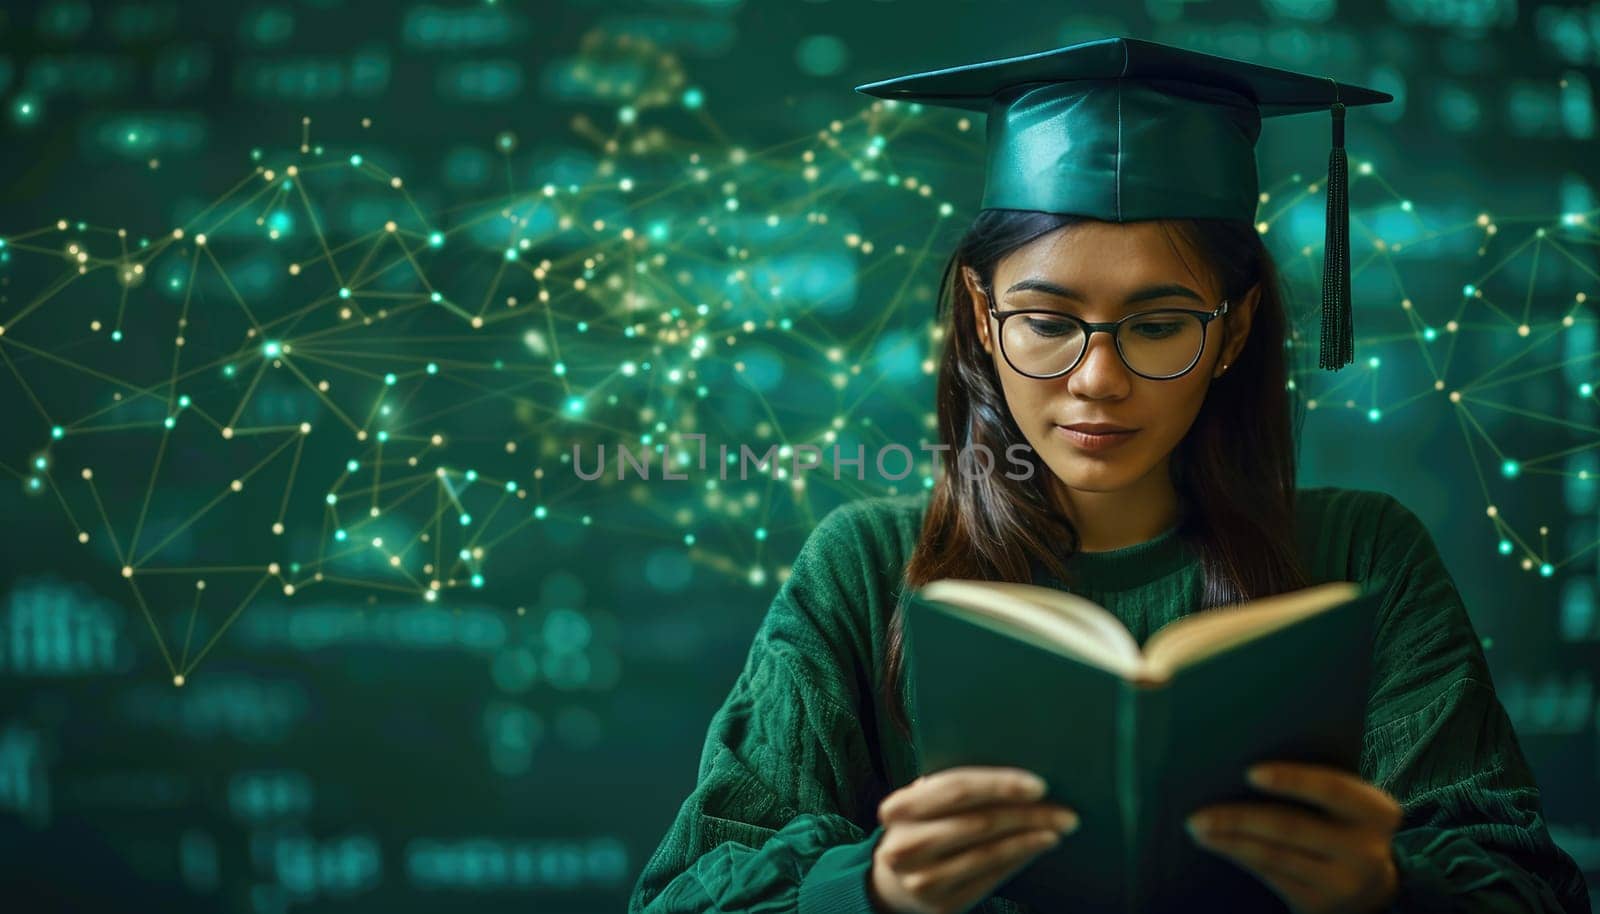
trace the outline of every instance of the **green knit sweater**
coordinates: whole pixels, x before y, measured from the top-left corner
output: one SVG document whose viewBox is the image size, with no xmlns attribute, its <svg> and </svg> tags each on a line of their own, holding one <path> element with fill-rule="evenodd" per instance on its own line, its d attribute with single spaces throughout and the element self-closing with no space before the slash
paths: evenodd
<svg viewBox="0 0 1600 914">
<path fill-rule="evenodd" d="M 808 537 L 753 640 L 744 668 L 710 722 L 695 785 L 640 875 L 630 898 L 629 914 L 750 911 L 810 914 L 872 914 L 866 890 L 873 848 L 882 831 L 875 814 L 879 800 L 920 775 L 914 748 L 887 718 L 879 694 L 887 623 L 900 593 L 903 569 L 916 542 L 928 495 L 917 493 L 863 499 L 831 510 Z M 1534 778 L 1494 689 L 1479 639 L 1430 535 L 1415 515 L 1387 493 L 1313 487 L 1297 492 L 1298 537 L 1312 581 L 1371 581 L 1385 593 L 1375 628 L 1373 679 L 1359 773 L 1400 800 L 1405 816 L 1393 842 L 1401 884 L 1394 911 L 1590 912 L 1584 876 L 1548 834 Z M 1070 558 L 1081 593 L 1116 613 L 1138 640 L 1198 606 L 1202 585 L 1198 559 L 1172 528 L 1143 544 Z M 972 909 L 983 914 L 1018 914 L 1032 909 L 994 895 Z"/>
</svg>

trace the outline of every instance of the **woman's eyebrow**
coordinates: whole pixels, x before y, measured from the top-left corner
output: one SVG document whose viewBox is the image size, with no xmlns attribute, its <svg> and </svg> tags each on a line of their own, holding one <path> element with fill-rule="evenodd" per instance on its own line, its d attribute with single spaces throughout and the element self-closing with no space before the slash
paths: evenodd
<svg viewBox="0 0 1600 914">
<path fill-rule="evenodd" d="M 1151 285 L 1135 290 L 1124 299 L 1124 304 L 1131 304 L 1156 299 L 1171 297 L 1181 297 L 1204 303 L 1202 296 L 1191 288 L 1178 283 L 1164 283 Z M 1084 300 L 1084 296 L 1072 288 L 1060 285 L 1041 278 L 1029 278 L 1017 282 L 1006 290 L 1008 294 L 1025 291 L 1039 291 L 1080 302 Z"/>
</svg>

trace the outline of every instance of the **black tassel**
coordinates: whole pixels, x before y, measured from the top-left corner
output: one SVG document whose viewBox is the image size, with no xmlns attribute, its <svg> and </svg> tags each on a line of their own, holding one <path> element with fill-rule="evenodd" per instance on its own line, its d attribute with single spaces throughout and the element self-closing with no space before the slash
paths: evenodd
<svg viewBox="0 0 1600 914">
<path fill-rule="evenodd" d="M 1333 147 L 1330 153 L 1328 172 L 1324 274 L 1322 284 L 1322 306 L 1320 368 L 1336 371 L 1353 360 L 1353 334 L 1351 313 L 1348 208 L 1348 169 L 1344 143 L 1344 105 L 1336 100 L 1332 106 Z"/>
</svg>

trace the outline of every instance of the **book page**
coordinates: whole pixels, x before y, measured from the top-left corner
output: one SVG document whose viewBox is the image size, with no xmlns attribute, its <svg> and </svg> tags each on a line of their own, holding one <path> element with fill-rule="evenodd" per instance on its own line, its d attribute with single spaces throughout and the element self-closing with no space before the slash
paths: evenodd
<svg viewBox="0 0 1600 914">
<path fill-rule="evenodd" d="M 1329 582 L 1289 593 L 1275 595 L 1233 606 L 1213 608 L 1189 615 L 1163 626 L 1145 642 L 1145 671 L 1163 678 L 1175 670 L 1226 650 L 1234 645 L 1257 638 L 1311 615 L 1350 602 L 1360 593 L 1360 586 L 1352 582 Z"/>
<path fill-rule="evenodd" d="M 1008 582 L 983 582 L 986 586 L 1008 592 L 1049 609 L 1065 618 L 1093 629 L 1097 638 L 1114 649 L 1131 663 L 1141 659 L 1137 642 L 1120 619 L 1104 608 L 1082 596 L 1063 590 L 1036 585 Z"/>
<path fill-rule="evenodd" d="M 1123 676 L 1133 675 L 1139 667 L 1140 657 L 1130 635 L 1106 610 L 1080 597 L 1046 606 L 1024 596 L 1030 591 L 1049 591 L 1035 585 L 956 579 L 942 579 L 928 584 L 919 591 L 922 597 L 978 621 L 1000 626 L 1004 632 L 1034 645 L 1073 657 Z M 1112 628 L 1122 637 L 1107 633 Z"/>
</svg>

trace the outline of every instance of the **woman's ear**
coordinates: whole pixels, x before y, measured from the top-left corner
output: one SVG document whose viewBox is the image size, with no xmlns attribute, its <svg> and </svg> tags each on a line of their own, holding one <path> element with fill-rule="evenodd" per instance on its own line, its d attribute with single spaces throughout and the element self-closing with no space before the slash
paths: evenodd
<svg viewBox="0 0 1600 914">
<path fill-rule="evenodd" d="M 990 337 L 990 320 L 987 296 L 981 284 L 979 274 L 969 266 L 962 265 L 960 272 L 961 278 L 972 306 L 974 323 L 980 345 L 992 356 L 993 354 Z"/>
<path fill-rule="evenodd" d="M 1228 313 L 1221 318 L 1226 327 L 1225 342 L 1217 370 L 1219 376 L 1225 370 L 1222 366 L 1234 365 L 1248 340 L 1254 311 L 1259 299 L 1260 285 L 1258 281 L 1238 302 L 1230 302 Z"/>
</svg>

